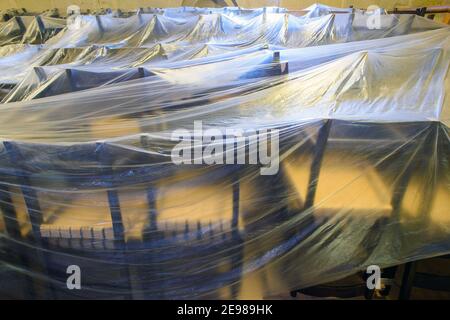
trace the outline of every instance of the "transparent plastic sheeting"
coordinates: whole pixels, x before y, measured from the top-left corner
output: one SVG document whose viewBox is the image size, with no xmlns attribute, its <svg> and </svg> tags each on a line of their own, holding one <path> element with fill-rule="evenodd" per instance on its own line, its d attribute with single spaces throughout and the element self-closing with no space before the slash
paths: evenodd
<svg viewBox="0 0 450 320">
<path fill-rule="evenodd" d="M 15 17 L 5 22 L 0 22 L 0 45 L 4 46 L 14 44 L 38 44 L 44 42 L 55 35 L 64 28 L 66 27 L 66 19 L 54 18 L 41 15 L 42 16 L 27 16 Z"/>
<path fill-rule="evenodd" d="M 176 61 L 183 61 L 187 63 L 198 58 L 217 55 L 250 47 L 271 45 L 283 48 L 295 48 L 370 39 L 384 38 L 442 28 L 443 25 L 415 15 L 379 15 L 377 29 L 368 29 L 368 15 L 362 12 L 348 13 L 333 13 L 326 7 L 319 6 L 300 17 L 286 11 L 280 13 L 273 10 L 249 10 L 241 11 L 226 9 L 216 10 L 211 13 L 202 11 L 198 12 L 167 10 L 160 14 L 150 14 L 144 13 L 125 18 L 119 18 L 111 15 L 91 16 L 79 16 L 63 29 L 50 25 L 44 29 L 55 34 L 44 41 L 4 42 L 0 50 L 0 84 L 14 84 L 28 78 L 27 73 L 32 72 L 34 67 L 57 65 L 65 69 L 86 65 L 103 68 L 124 69 L 141 66 L 157 66 Z M 53 18 L 41 17 L 43 21 Z"/>
<path fill-rule="evenodd" d="M 450 113 L 448 100 L 449 28 L 442 26 L 393 35 L 362 38 L 290 48 L 277 44 L 262 45 L 238 34 L 265 12 L 255 10 L 246 24 L 242 15 L 236 15 L 243 27 L 225 39 L 230 50 L 193 59 L 166 60 L 160 66 L 116 67 L 121 60 L 131 64 L 133 51 L 127 51 L 98 64 L 40 66 L 21 81 L 0 107 L 0 296 L 15 298 L 133 298 L 137 299 L 248 298 L 285 297 L 292 290 L 337 280 L 360 271 L 370 265 L 389 266 L 450 253 Z M 81 267 L 81 290 L 67 290 L 67 269 L 71 264 Z M 108 38 L 111 43 L 136 32 L 131 25 L 111 25 L 121 31 Z M 181 142 L 195 151 L 183 154 L 186 163 L 177 162 L 173 152 Z M 73 42 L 65 39 L 63 30 L 56 36 L 66 43 L 85 43 L 89 33 Z M 267 155 L 251 148 L 251 142 L 266 143 Z M 176 14 L 181 22 L 198 16 Z M 326 37 L 334 31 L 323 26 Z M 425 26 L 431 22 L 414 17 Z M 270 174 L 263 170 L 272 167 Z"/>
</svg>

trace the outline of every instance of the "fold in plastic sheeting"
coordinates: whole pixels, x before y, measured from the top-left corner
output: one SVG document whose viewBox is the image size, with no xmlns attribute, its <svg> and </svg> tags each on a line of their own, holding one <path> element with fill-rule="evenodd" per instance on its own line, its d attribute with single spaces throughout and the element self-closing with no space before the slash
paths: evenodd
<svg viewBox="0 0 450 320">
<path fill-rule="evenodd" d="M 215 10 L 210 13 L 185 9 L 184 13 L 176 10 L 121 19 L 101 16 L 103 32 L 98 33 L 95 16 L 83 16 L 85 30 L 63 30 L 42 45 L 1 46 L 0 64 L 20 57 L 26 61 L 21 77 L 3 72 L 2 81 L 17 80 L 0 105 L 0 296 L 16 298 L 129 298 L 174 299 L 203 298 L 260 298 L 284 295 L 293 290 L 341 279 L 375 264 L 384 267 L 450 253 L 450 110 L 448 101 L 449 77 L 449 28 L 415 16 L 382 15 L 384 21 L 399 22 L 381 31 L 355 28 L 356 12 L 346 30 L 334 24 L 350 14 L 342 13 L 297 17 L 271 10 Z M 71 264 L 81 267 L 81 290 L 67 290 L 67 269 Z M 173 151 L 180 142 L 197 150 L 185 155 L 192 161 L 179 164 L 174 160 Z M 267 142 L 268 153 L 264 155 L 250 147 L 250 141 Z M 216 133 L 212 141 L 201 140 L 196 129 Z M 262 174 L 270 165 L 272 174 Z M 270 139 L 260 135 L 268 131 Z"/>
<path fill-rule="evenodd" d="M 66 27 L 66 19 L 48 17 L 48 16 L 41 15 L 36 17 L 30 16 L 20 16 L 14 17 L 5 22 L 0 22 L 0 44 L 2 46 L 21 43 L 35 44 L 43 43 L 55 35 L 64 28 Z"/>
<path fill-rule="evenodd" d="M 110 15 L 94 16 L 80 16 L 72 20 L 71 24 L 60 31 L 54 36 L 45 41 L 43 45 L 25 45 L 11 44 L 3 46 L 0 52 L 0 65 L 2 69 L 0 76 L 0 83 L 16 83 L 27 77 L 27 73 L 37 66 L 56 65 L 63 67 L 95 64 L 117 68 L 125 68 L 152 65 L 173 61 L 186 61 L 250 47 L 270 45 L 285 48 L 294 48 L 390 37 L 429 30 L 440 29 L 443 25 L 415 15 L 380 15 L 379 29 L 367 29 L 368 16 L 360 12 L 335 14 L 321 8 L 322 15 L 311 13 L 300 17 L 287 12 L 279 12 L 272 10 L 246 10 L 216 9 L 212 11 L 194 11 L 166 10 L 160 14 L 140 14 L 125 18 L 118 18 Z M 126 59 L 115 59 L 122 55 Z"/>
</svg>

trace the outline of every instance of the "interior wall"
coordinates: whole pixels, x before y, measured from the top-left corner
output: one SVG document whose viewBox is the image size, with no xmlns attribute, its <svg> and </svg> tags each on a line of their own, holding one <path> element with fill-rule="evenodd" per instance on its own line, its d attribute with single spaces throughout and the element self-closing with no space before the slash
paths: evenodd
<svg viewBox="0 0 450 320">
<path fill-rule="evenodd" d="M 192 5 L 196 3 L 199 6 L 208 6 L 208 3 L 213 3 L 213 0 L 0 0 L 0 10 L 12 8 L 24 8 L 32 12 L 41 12 L 55 7 L 64 12 L 69 5 L 77 5 L 84 9 L 89 9 L 94 10 L 102 8 L 118 8 L 131 10 L 141 7 L 175 7 L 185 5 Z M 234 0 L 242 7 L 280 6 L 290 9 L 301 9 L 317 2 L 338 7 L 347 7 L 350 5 L 360 8 L 366 8 L 370 5 L 377 5 L 389 9 L 396 7 L 412 7 L 438 5 L 450 4 L 450 0 L 348 0 L 323 0 L 319 1 L 315 0 Z M 233 0 L 223 0 L 226 4 L 233 5 Z"/>
</svg>

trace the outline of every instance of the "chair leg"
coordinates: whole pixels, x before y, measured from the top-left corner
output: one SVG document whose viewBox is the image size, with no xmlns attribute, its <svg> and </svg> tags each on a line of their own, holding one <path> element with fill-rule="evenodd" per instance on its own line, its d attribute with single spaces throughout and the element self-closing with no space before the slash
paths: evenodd
<svg viewBox="0 0 450 320">
<path fill-rule="evenodd" d="M 390 293 L 395 280 L 395 277 L 399 268 L 398 266 L 393 266 L 395 267 L 390 267 L 383 270 L 382 273 L 382 278 L 386 283 L 383 289 L 382 288 L 379 292 L 380 296 L 387 297 Z"/>
<path fill-rule="evenodd" d="M 412 288 L 413 287 L 416 268 L 416 262 L 409 262 L 405 264 L 402 280 L 399 296 L 400 301 L 401 300 L 409 300 Z"/>
<path fill-rule="evenodd" d="M 364 294 L 364 298 L 367 300 L 372 300 L 374 295 L 374 292 L 376 291 L 372 290 L 366 289 Z"/>
</svg>

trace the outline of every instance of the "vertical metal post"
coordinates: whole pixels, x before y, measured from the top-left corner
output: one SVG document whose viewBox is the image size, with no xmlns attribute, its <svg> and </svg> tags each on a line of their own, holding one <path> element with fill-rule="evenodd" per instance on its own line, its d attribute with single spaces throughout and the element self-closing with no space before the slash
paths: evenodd
<svg viewBox="0 0 450 320">
<path fill-rule="evenodd" d="M 35 17 L 38 26 L 39 32 L 40 32 L 42 41 L 44 41 L 45 37 L 45 34 L 46 30 L 45 25 L 40 15 Z"/>
<path fill-rule="evenodd" d="M 98 15 L 95 16 L 96 20 L 99 30 L 99 31 L 102 35 L 104 32 L 104 28 L 101 21 L 101 17 Z"/>
<path fill-rule="evenodd" d="M 96 152 L 98 152 L 98 159 L 101 166 L 100 173 L 104 176 L 101 178 L 108 180 L 106 183 L 108 189 L 107 192 L 108 200 L 113 228 L 114 240 L 121 244 L 125 244 L 125 232 L 122 219 L 120 205 L 119 196 L 114 184 L 114 177 L 112 167 L 112 163 L 113 161 L 112 156 L 107 148 L 107 143 L 97 143 Z"/>
<path fill-rule="evenodd" d="M 72 69 L 67 69 L 65 70 L 67 78 L 69 82 L 69 87 L 70 85 L 71 92 L 73 92 L 77 91 L 76 84 L 74 80 Z"/>
<path fill-rule="evenodd" d="M 4 219 L 6 230 L 9 236 L 18 240 L 21 236 L 20 231 L 20 227 L 18 221 L 17 214 L 13 204 L 12 199 L 10 195 L 10 188 L 6 185 L 0 185 L 0 211 L 2 211 Z"/>
<path fill-rule="evenodd" d="M 21 17 L 19 16 L 15 16 L 14 19 L 15 19 L 17 24 L 18 24 L 20 31 L 20 32 L 22 35 L 26 33 L 26 27 Z"/>
<path fill-rule="evenodd" d="M 400 289 L 399 298 L 401 300 L 408 300 L 410 297 L 412 289 L 414 284 L 414 280 L 416 269 L 416 262 L 409 262 L 405 264 L 402 279 L 402 284 Z"/>
<path fill-rule="evenodd" d="M 32 188 L 29 175 L 24 170 L 20 171 L 16 168 L 14 170 L 14 174 L 20 184 L 21 189 L 26 206 L 29 220 L 31 224 L 33 238 L 36 244 L 36 255 L 42 262 L 43 271 L 50 280 L 51 277 L 47 253 L 43 251 L 45 243 L 41 237 L 40 226 L 43 220 L 42 213 L 36 191 Z M 15 143 L 4 140 L 3 144 L 8 154 L 11 166 L 15 167 L 24 161 L 23 157 L 19 149 Z M 45 296 L 49 298 L 55 298 L 55 290 L 52 283 L 43 283 L 43 286 L 48 290 L 45 290 Z"/>
<path fill-rule="evenodd" d="M 419 153 L 429 155 L 437 150 L 433 150 L 436 147 L 438 136 L 439 123 L 434 121 L 426 132 L 427 136 L 423 142 L 423 146 L 417 149 L 412 153 L 410 162 L 407 166 L 395 185 L 393 196 L 391 201 L 392 209 L 392 219 L 400 226 L 401 205 L 413 173 L 415 169 L 422 166 L 417 158 L 418 157 L 423 156 Z M 416 262 L 410 262 L 406 264 L 404 269 L 400 291 L 399 299 L 404 300 L 409 298 L 414 281 Z M 426 219 L 432 202 L 433 195 L 435 188 L 435 183 L 433 183 L 427 190 L 424 195 L 424 200 L 420 211 L 425 215 L 424 223 L 427 223 Z M 397 233 L 401 241 L 403 241 L 403 235 L 400 228 Z M 429 161 L 433 161 L 433 156 L 431 156 Z"/>
<path fill-rule="evenodd" d="M 28 257 L 23 251 L 26 250 L 26 246 L 22 246 L 22 241 L 24 241 L 21 236 L 20 227 L 18 221 L 17 213 L 14 207 L 13 201 L 10 194 L 10 188 L 6 185 L 0 185 L 0 210 L 3 214 L 7 235 L 14 241 L 10 241 L 6 249 L 7 249 L 6 256 L 14 262 L 12 263 L 17 263 L 21 266 L 25 266 L 29 271 L 31 268 Z M 34 283 L 33 278 L 23 273 L 24 286 L 21 288 L 17 288 L 18 290 L 22 289 L 25 298 L 30 299 L 35 299 Z"/>
<path fill-rule="evenodd" d="M 144 78 L 146 75 L 145 69 L 143 67 L 139 67 L 138 70 L 139 78 Z"/>
<path fill-rule="evenodd" d="M 156 198 L 157 194 L 156 190 L 152 182 L 151 181 L 147 189 L 147 199 L 148 207 L 149 230 L 152 234 L 158 229 L 157 222 L 157 221 Z M 140 139 L 142 147 L 145 149 L 149 148 L 149 140 L 147 135 L 142 135 Z"/>
<path fill-rule="evenodd" d="M 16 170 L 16 177 L 18 178 L 24 198 L 27 209 L 28 215 L 31 225 L 33 234 L 36 240 L 41 241 L 40 225 L 43 219 L 41 209 L 37 197 L 37 193 L 31 186 L 30 178 L 26 172 Z M 23 162 L 22 157 L 15 143 L 7 141 L 4 141 L 4 146 L 10 158 L 11 164 L 15 164 Z"/>
<path fill-rule="evenodd" d="M 112 223 L 114 239 L 114 248 L 119 251 L 117 256 L 121 259 L 123 266 L 120 271 L 121 277 L 123 277 L 127 284 L 127 289 L 130 291 L 129 298 L 133 298 L 133 289 L 132 272 L 128 263 L 127 250 L 127 245 L 125 237 L 125 228 L 124 228 L 117 187 L 114 181 L 114 174 L 112 166 L 113 164 L 113 156 L 108 148 L 107 143 L 97 143 L 95 151 L 97 154 L 97 158 L 101 167 L 100 172 L 102 178 L 106 183 L 108 189 L 107 191 L 108 201 Z"/>
<path fill-rule="evenodd" d="M 418 15 L 422 17 L 424 17 L 427 11 L 427 7 L 420 7 L 422 8 L 417 8 L 416 11 L 416 15 Z"/>
<path fill-rule="evenodd" d="M 307 193 L 304 206 L 304 211 L 314 206 L 315 197 L 323 158 L 328 141 L 330 130 L 332 124 L 332 120 L 328 118 L 322 126 L 319 131 L 316 144 L 314 151 L 312 160 L 309 180 L 308 182 Z"/>
</svg>

